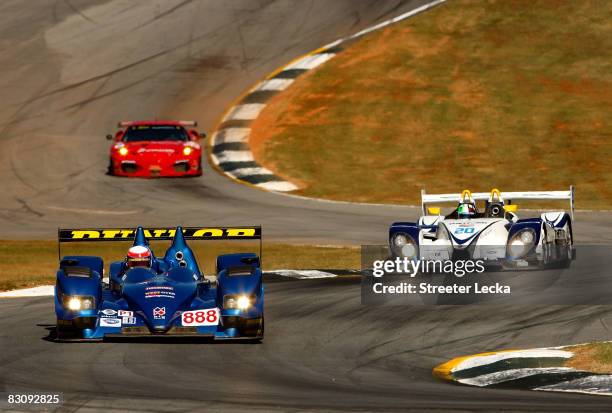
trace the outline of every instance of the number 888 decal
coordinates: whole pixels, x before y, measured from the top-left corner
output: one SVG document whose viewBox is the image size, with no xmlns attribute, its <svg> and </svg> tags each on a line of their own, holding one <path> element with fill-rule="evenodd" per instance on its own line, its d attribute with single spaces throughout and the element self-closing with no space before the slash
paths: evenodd
<svg viewBox="0 0 612 413">
<path fill-rule="evenodd" d="M 218 308 L 213 308 L 209 309 L 205 309 L 201 310 L 189 311 L 182 312 L 181 316 L 182 326 L 213 326 L 219 324 L 220 316 Z"/>
</svg>

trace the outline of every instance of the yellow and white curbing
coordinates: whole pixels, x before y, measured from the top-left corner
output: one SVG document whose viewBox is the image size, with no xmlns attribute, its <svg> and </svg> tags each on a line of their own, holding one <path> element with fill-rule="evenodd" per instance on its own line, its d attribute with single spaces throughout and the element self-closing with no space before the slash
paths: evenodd
<svg viewBox="0 0 612 413">
<path fill-rule="evenodd" d="M 580 370 L 565 366 L 565 362 L 575 355 L 565 347 L 556 347 L 519 350 L 508 350 L 484 353 L 459 357 L 437 366 L 433 370 L 433 375 L 439 379 L 479 387 L 521 388 L 542 391 L 574 392 L 601 395 L 612 395 L 612 375 L 598 374 Z"/>
</svg>

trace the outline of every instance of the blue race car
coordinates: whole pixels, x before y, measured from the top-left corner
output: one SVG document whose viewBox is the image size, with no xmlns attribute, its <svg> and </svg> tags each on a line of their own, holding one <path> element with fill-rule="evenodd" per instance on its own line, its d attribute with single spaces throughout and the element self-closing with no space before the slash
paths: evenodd
<svg viewBox="0 0 612 413">
<path fill-rule="evenodd" d="M 95 341 L 113 337 L 157 336 L 197 336 L 218 339 L 243 339 L 260 342 L 264 335 L 264 289 L 259 255 L 253 253 L 221 254 L 216 261 L 216 281 L 206 279 L 200 271 L 194 254 L 185 239 L 259 239 L 261 255 L 261 227 L 235 228 L 156 228 L 146 229 L 139 227 L 135 229 L 59 229 L 58 242 L 134 240 L 124 260 L 111 263 L 108 283 L 103 282 L 104 263 L 100 256 L 63 256 L 60 261 L 55 290 L 55 309 L 57 317 L 57 340 Z M 173 240 L 163 258 L 155 258 L 149 244 L 149 240 Z"/>
</svg>

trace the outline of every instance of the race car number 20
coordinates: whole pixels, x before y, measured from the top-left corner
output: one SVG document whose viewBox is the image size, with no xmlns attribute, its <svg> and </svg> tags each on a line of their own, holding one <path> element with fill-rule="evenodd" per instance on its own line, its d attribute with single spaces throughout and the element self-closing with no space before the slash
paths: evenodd
<svg viewBox="0 0 612 413">
<path fill-rule="evenodd" d="M 182 313 L 181 317 L 183 326 L 213 326 L 219 324 L 220 317 L 219 308 L 210 308 L 212 309 L 207 309 L 191 311 L 186 311 Z"/>
</svg>

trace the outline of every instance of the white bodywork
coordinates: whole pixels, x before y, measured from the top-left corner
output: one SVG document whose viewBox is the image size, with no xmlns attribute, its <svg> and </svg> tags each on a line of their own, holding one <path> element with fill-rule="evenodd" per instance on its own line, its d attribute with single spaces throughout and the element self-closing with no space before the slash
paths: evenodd
<svg viewBox="0 0 612 413">
<path fill-rule="evenodd" d="M 473 259 L 496 260 L 505 258 L 506 252 L 506 245 L 508 238 L 507 224 L 513 222 L 507 219 L 498 218 L 452 219 L 446 219 L 442 216 L 423 216 L 419 221 L 419 225 L 437 225 L 438 229 L 427 231 L 426 229 L 421 231 L 419 241 L 421 258 L 432 260 L 446 260 L 451 258 L 454 250 L 463 250 L 469 247 L 473 247 L 473 251 L 470 255 Z"/>
<path fill-rule="evenodd" d="M 482 259 L 486 261 L 497 261 L 505 259 L 509 240 L 509 229 L 519 219 L 511 209 L 500 215 L 503 217 L 483 217 L 452 219 L 448 219 L 438 213 L 440 208 L 436 208 L 438 215 L 422 215 L 417 223 L 420 229 L 418 242 L 420 259 L 431 260 L 446 260 L 451 259 L 454 253 L 462 250 L 473 259 Z M 529 199 L 544 199 L 549 200 L 566 199 L 570 201 L 571 216 L 573 217 L 574 194 L 573 187 L 568 191 L 508 192 L 502 193 L 495 189 L 488 193 L 471 193 L 466 190 L 459 196 L 455 194 L 427 194 L 422 190 L 422 205 L 424 213 L 428 212 L 427 204 L 436 203 L 463 202 L 469 197 L 469 201 L 484 200 L 491 202 L 495 201 L 505 205 L 504 200 Z M 557 239 L 571 244 L 571 225 L 569 219 L 565 224 L 561 223 L 567 217 L 565 211 L 554 211 L 541 214 L 541 234 L 535 246 L 535 254 L 542 255 L 543 244 L 554 244 Z"/>
</svg>

